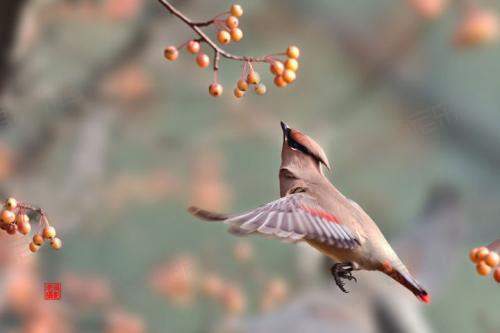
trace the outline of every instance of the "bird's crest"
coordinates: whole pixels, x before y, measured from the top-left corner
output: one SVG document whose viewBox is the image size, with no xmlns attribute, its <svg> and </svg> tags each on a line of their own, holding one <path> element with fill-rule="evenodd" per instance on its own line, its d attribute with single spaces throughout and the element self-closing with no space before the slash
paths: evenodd
<svg viewBox="0 0 500 333">
<path fill-rule="evenodd" d="M 288 127 L 285 123 L 281 122 L 282 129 L 288 145 L 290 148 L 298 150 L 312 157 L 324 165 L 330 170 L 331 169 L 330 164 L 326 155 L 324 151 L 319 144 L 308 136 L 304 134 L 298 130 L 294 129 Z"/>
</svg>

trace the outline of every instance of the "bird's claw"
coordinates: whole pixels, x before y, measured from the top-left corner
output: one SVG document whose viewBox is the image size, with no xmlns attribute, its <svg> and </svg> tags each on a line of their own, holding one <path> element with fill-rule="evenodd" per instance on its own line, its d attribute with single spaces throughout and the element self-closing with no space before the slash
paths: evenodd
<svg viewBox="0 0 500 333">
<path fill-rule="evenodd" d="M 349 293 L 349 291 L 345 289 L 345 284 L 343 280 L 342 282 L 342 279 L 346 279 L 350 281 L 353 280 L 355 281 L 353 282 L 357 282 L 357 278 L 352 275 L 353 266 L 349 263 L 346 264 L 342 263 L 338 263 L 334 265 L 333 265 L 331 269 L 331 272 L 334 278 L 335 283 L 336 283 L 340 290 L 344 292 L 345 293 Z"/>
<path fill-rule="evenodd" d="M 355 281 L 353 282 L 357 282 L 357 281 L 356 277 L 353 276 L 351 271 L 343 271 L 345 272 L 341 272 L 340 275 L 341 278 L 344 278 L 350 281 L 353 280 Z"/>
</svg>

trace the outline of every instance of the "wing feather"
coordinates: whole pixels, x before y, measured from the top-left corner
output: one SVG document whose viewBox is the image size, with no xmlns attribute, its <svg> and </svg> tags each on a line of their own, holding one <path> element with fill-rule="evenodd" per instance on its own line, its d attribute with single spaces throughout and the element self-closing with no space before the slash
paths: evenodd
<svg viewBox="0 0 500 333">
<path fill-rule="evenodd" d="M 348 226 L 343 224 L 336 216 L 322 208 L 316 200 L 307 194 L 302 192 L 289 195 L 244 213 L 228 216 L 209 212 L 193 207 L 188 210 L 195 215 L 206 220 L 223 221 L 229 225 L 229 232 L 238 236 L 256 233 L 290 242 L 305 240 L 314 240 L 341 248 L 354 248 L 360 244 L 359 240 Z"/>
</svg>

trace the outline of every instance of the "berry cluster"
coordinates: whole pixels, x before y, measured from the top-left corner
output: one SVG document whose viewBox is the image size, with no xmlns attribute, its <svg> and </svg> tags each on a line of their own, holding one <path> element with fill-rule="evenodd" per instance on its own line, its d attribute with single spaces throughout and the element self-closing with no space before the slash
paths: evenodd
<svg viewBox="0 0 500 333">
<path fill-rule="evenodd" d="M 224 50 L 200 28 L 213 25 L 216 29 L 216 40 L 221 45 L 227 45 L 232 41 L 239 42 L 243 37 L 243 33 L 239 26 L 239 20 L 243 13 L 241 5 L 233 4 L 228 11 L 220 14 L 205 22 L 193 22 L 175 8 L 167 0 L 159 0 L 170 12 L 178 17 L 195 31 L 198 37 L 190 40 L 178 46 L 168 46 L 164 51 L 164 57 L 171 62 L 179 58 L 179 50 L 185 47 L 187 52 L 196 55 L 195 60 L 199 68 L 206 68 L 210 65 L 211 59 L 202 49 L 202 43 L 204 43 L 215 52 L 213 60 L 214 82 L 210 84 L 208 90 L 210 95 L 216 97 L 222 95 L 224 89 L 218 80 L 218 73 L 220 57 L 243 62 L 241 77 L 233 91 L 235 98 L 242 98 L 253 84 L 256 95 L 264 95 L 267 90 L 253 64 L 258 63 L 269 63 L 271 73 L 275 75 L 274 84 L 278 87 L 284 87 L 295 81 L 300 51 L 297 46 L 289 46 L 286 52 L 259 57 L 239 56 L 231 54 Z M 280 56 L 287 56 L 284 60 L 279 59 Z"/>
<path fill-rule="evenodd" d="M 485 246 L 480 246 L 482 247 L 475 248 L 470 251 L 469 256 L 471 261 L 476 264 L 476 269 L 478 274 L 482 276 L 486 276 L 490 274 L 493 269 L 493 277 L 496 282 L 500 283 L 500 256 L 496 251 L 492 250 Z"/>
<path fill-rule="evenodd" d="M 43 224 L 43 228 L 40 233 L 35 234 L 29 246 L 30 252 L 37 252 L 39 248 L 43 244 L 45 240 L 50 241 L 50 244 L 53 249 L 58 250 L 62 247 L 62 240 L 56 237 L 56 231 L 54 227 L 50 226 L 43 210 L 36 208 L 24 203 L 19 202 L 14 198 L 10 197 L 3 204 L 3 208 L 0 213 L 0 228 L 9 234 L 14 235 L 18 232 L 23 235 L 27 235 L 31 232 L 31 227 L 29 215 L 39 216 L 39 224 Z"/>
<path fill-rule="evenodd" d="M 269 70 L 274 76 L 274 83 L 277 87 L 282 88 L 295 81 L 297 72 L 299 65 L 298 60 L 300 53 L 298 46 L 289 46 L 285 53 L 270 56 L 266 56 L 266 62 L 269 63 Z M 235 97 L 239 98 L 243 97 L 251 85 L 254 85 L 254 90 L 256 94 L 261 95 L 265 94 L 267 90 L 266 86 L 261 81 L 259 73 L 255 71 L 251 63 L 247 62 L 243 65 L 243 69 L 241 77 L 233 91 Z M 276 57 L 280 55 L 286 55 L 287 59 L 283 61 Z"/>
</svg>

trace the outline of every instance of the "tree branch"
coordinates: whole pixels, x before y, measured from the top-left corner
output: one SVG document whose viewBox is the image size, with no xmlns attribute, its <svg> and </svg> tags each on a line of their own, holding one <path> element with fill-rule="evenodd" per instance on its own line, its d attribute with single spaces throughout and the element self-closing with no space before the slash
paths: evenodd
<svg viewBox="0 0 500 333">
<path fill-rule="evenodd" d="M 0 50 L 0 91 L 2 88 L 9 71 L 8 66 L 11 48 L 14 40 L 15 33 L 20 16 L 22 8 L 26 1 L 27 0 L 13 0 L 9 1 L 5 0 L 0 2 L 0 45 L 2 46 Z"/>
<path fill-rule="evenodd" d="M 219 55 L 225 58 L 237 61 L 252 62 L 268 62 L 269 60 L 267 56 L 259 57 L 255 57 L 235 55 L 228 52 L 221 48 L 209 37 L 206 34 L 200 27 L 208 26 L 214 23 L 216 19 L 212 19 L 208 21 L 196 23 L 191 21 L 188 17 L 174 7 L 169 1 L 165 0 L 158 0 L 160 4 L 164 6 L 168 11 L 177 17 L 192 29 L 200 38 L 200 40 L 204 42 L 208 45 L 215 51 L 216 55 Z M 217 61 L 214 65 L 214 70 L 216 67 Z"/>
</svg>

